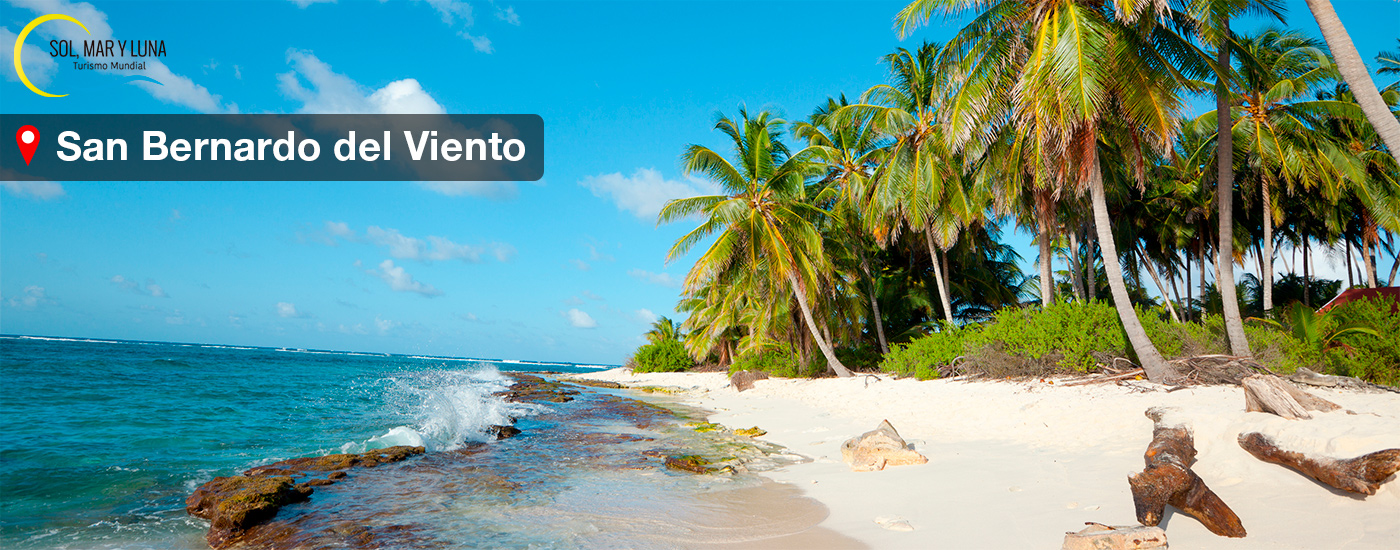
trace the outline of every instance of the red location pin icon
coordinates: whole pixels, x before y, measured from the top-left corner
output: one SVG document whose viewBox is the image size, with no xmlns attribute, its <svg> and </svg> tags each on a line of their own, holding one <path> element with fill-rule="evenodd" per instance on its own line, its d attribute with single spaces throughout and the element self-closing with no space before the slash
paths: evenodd
<svg viewBox="0 0 1400 550">
<path fill-rule="evenodd" d="M 36 151 L 40 137 L 39 131 L 33 125 L 26 125 L 19 128 L 16 134 L 16 138 L 17 144 L 26 163 L 27 166 L 32 159 Z"/>
</svg>

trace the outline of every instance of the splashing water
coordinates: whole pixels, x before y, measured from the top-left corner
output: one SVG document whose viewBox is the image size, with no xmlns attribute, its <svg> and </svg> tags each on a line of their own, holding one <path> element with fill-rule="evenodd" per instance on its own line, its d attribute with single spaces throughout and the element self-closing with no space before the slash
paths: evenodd
<svg viewBox="0 0 1400 550">
<path fill-rule="evenodd" d="M 491 439 L 487 432 L 488 427 L 514 424 L 516 419 L 537 414 L 548 409 L 542 405 L 509 402 L 494 394 L 508 388 L 511 381 L 492 364 L 475 364 L 471 370 L 434 370 L 391 377 L 387 400 L 391 408 L 396 408 L 401 416 L 412 419 L 412 425 L 401 425 L 361 443 L 348 443 L 341 447 L 341 452 L 356 452 L 399 445 L 424 446 L 429 452 L 456 450 L 468 443 L 481 443 Z"/>
</svg>

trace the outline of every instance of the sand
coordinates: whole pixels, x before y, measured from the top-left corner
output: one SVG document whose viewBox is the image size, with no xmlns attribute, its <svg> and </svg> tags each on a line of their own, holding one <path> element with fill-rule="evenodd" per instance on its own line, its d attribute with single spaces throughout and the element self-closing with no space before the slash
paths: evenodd
<svg viewBox="0 0 1400 550">
<path fill-rule="evenodd" d="M 1394 548 L 1400 537 L 1400 482 L 1393 478 L 1374 495 L 1364 498 L 1328 488 L 1285 467 L 1261 462 L 1239 448 L 1235 438 L 1243 431 L 1263 431 L 1287 448 L 1344 458 L 1400 445 L 1400 393 L 1371 394 L 1325 389 L 1310 390 L 1359 414 L 1319 413 L 1311 420 L 1287 420 L 1265 413 L 1246 413 L 1240 387 L 1202 387 L 1174 391 L 1146 382 L 1065 387 L 1050 380 L 1011 382 L 918 381 L 877 376 L 814 380 L 774 379 L 759 381 L 751 391 L 736 393 L 723 373 L 634 374 L 621 368 L 580 377 L 683 389 L 674 396 L 683 403 L 713 411 L 710 420 L 732 428 L 757 426 L 769 431 L 763 438 L 812 460 L 764 473 L 777 482 L 790 484 L 829 507 L 830 514 L 818 527 L 876 548 L 1059 548 L 1066 531 L 1077 531 L 1087 522 L 1136 525 L 1127 476 L 1144 468 L 1142 454 L 1151 439 L 1152 423 L 1142 412 L 1151 406 L 1176 406 L 1194 429 L 1198 457 L 1193 469 L 1238 514 L 1249 534 L 1241 540 L 1214 536 L 1191 516 L 1169 510 L 1162 524 L 1173 548 L 1210 549 Z M 841 442 L 871 429 L 887 418 L 930 462 L 872 472 L 853 472 L 839 459 Z"/>
</svg>

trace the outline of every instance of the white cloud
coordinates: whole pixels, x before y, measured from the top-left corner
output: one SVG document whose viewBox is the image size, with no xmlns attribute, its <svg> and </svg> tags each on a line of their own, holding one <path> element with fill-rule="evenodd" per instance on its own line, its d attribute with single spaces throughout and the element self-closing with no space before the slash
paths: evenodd
<svg viewBox="0 0 1400 550">
<path fill-rule="evenodd" d="M 420 187 L 447 196 L 458 196 L 467 195 L 500 200 L 505 200 L 517 197 L 519 193 L 518 188 L 515 182 L 503 181 L 420 181 L 414 183 Z"/>
<path fill-rule="evenodd" d="M 654 222 L 662 207 L 671 200 L 696 196 L 721 193 L 718 187 L 700 178 L 688 177 L 685 181 L 667 180 L 656 169 L 640 168 L 627 178 L 620 173 L 589 176 L 580 181 L 580 185 L 592 191 L 595 196 L 608 198 L 614 202 L 620 210 L 630 212 L 640 220 Z"/>
<path fill-rule="evenodd" d="M 654 273 L 640 269 L 633 269 L 628 272 L 629 275 L 642 281 L 663 286 L 675 288 L 681 286 L 681 282 L 667 273 Z"/>
<path fill-rule="evenodd" d="M 315 4 L 326 3 L 335 3 L 337 0 L 291 0 L 291 2 L 295 4 L 299 7 L 304 9 L 311 5 Z"/>
<path fill-rule="evenodd" d="M 442 18 L 443 22 L 448 25 L 453 25 L 457 19 L 461 19 L 466 26 L 470 26 L 474 24 L 474 19 L 472 6 L 467 2 L 460 0 L 427 0 L 430 5 L 436 10 Z"/>
<path fill-rule="evenodd" d="M 512 5 L 503 10 L 498 7 L 497 6 L 496 13 L 497 18 L 510 24 L 517 26 L 521 24 L 520 18 L 514 9 Z"/>
<path fill-rule="evenodd" d="M 113 61 L 143 61 L 146 66 L 146 70 L 123 74 L 140 74 L 151 78 L 161 84 L 137 81 L 132 84 L 144 90 L 160 101 L 176 104 L 204 113 L 238 112 L 237 105 L 230 103 L 225 105 L 220 97 L 211 93 L 204 87 L 194 83 L 191 79 L 173 72 L 160 59 L 120 57 L 108 58 Z M 49 37 L 70 40 L 76 44 L 86 40 L 101 40 L 116 39 L 114 31 L 108 24 L 106 14 L 87 2 L 72 3 L 66 0 L 10 0 L 11 4 L 28 9 L 38 14 L 62 13 L 82 21 L 91 34 L 84 32 L 83 28 L 69 23 L 53 23 L 40 26 L 35 32 Z"/>
<path fill-rule="evenodd" d="M 648 324 L 656 322 L 659 318 L 655 313 L 645 308 L 635 310 L 635 317 L 640 321 Z"/>
<path fill-rule="evenodd" d="M 479 35 L 474 35 L 464 30 L 459 33 L 459 35 L 471 42 L 474 48 L 477 52 L 489 54 L 494 53 L 494 48 L 491 41 L 488 37 Z"/>
<path fill-rule="evenodd" d="M 587 313 L 575 308 L 564 312 L 563 315 L 573 327 L 586 329 L 595 328 L 597 325 L 596 321 Z"/>
<path fill-rule="evenodd" d="M 49 84 L 58 67 L 58 63 L 47 52 L 27 41 L 22 50 L 23 68 L 26 76 L 33 83 L 42 89 Z M 7 55 L 0 55 L 0 67 L 4 72 L 6 79 L 13 82 L 19 82 L 18 73 L 14 70 L 12 53 L 18 35 L 6 27 L 0 27 L 0 51 Z"/>
<path fill-rule="evenodd" d="M 9 192 L 21 197 L 32 198 L 40 200 L 52 200 L 64 196 L 66 192 L 60 183 L 49 181 L 0 181 L 0 185 Z M 2 173 L 8 171 L 0 169 Z M 5 174 L 1 173 L 0 178 Z"/>
<path fill-rule="evenodd" d="M 375 325 L 380 335 L 384 335 L 400 325 L 401 323 L 392 320 L 384 319 L 376 315 L 375 321 Z"/>
<path fill-rule="evenodd" d="M 393 291 L 417 293 L 426 297 L 433 297 L 443 295 L 441 291 L 427 284 L 417 281 L 400 266 L 395 266 L 392 260 L 387 259 L 379 264 L 378 269 L 366 271 L 371 274 L 385 281 Z"/>
<path fill-rule="evenodd" d="M 358 323 L 352 326 L 348 326 L 344 324 L 340 324 L 337 328 L 337 331 L 342 333 L 349 334 L 364 335 L 368 334 L 368 331 L 363 324 L 358 324 Z"/>
<path fill-rule="evenodd" d="M 573 259 L 569 261 L 573 267 L 581 271 L 588 271 L 591 267 L 588 263 L 580 259 Z"/>
<path fill-rule="evenodd" d="M 477 245 L 461 244 L 441 236 L 429 236 L 424 239 L 403 235 L 398 229 L 369 226 L 362 238 L 344 222 L 326 221 L 322 231 L 302 236 L 331 246 L 338 244 L 337 238 L 352 242 L 365 242 L 386 248 L 391 257 L 402 260 L 414 260 L 424 262 L 458 260 L 468 263 L 479 263 L 486 257 L 493 257 L 502 262 L 510 260 L 517 250 L 509 244 L 494 242 Z"/>
<path fill-rule="evenodd" d="M 325 221 L 325 231 L 332 236 L 348 239 L 355 239 L 355 234 L 349 227 L 347 223 L 343 222 L 337 222 Z"/>
<path fill-rule="evenodd" d="M 108 280 L 121 289 L 137 294 L 146 295 L 159 298 L 168 298 L 169 296 L 164 292 L 162 287 L 151 279 L 147 279 L 145 286 L 134 280 L 129 279 L 121 275 L 115 275 Z"/>
<path fill-rule="evenodd" d="M 53 300 L 47 297 L 45 288 L 37 285 L 29 285 L 24 288 L 23 294 L 17 297 L 12 297 L 7 300 L 9 306 L 24 309 L 33 309 L 40 305 L 56 303 Z"/>
<path fill-rule="evenodd" d="M 299 311 L 293 303 L 287 302 L 280 302 L 276 304 L 277 313 L 280 317 L 287 318 L 307 318 L 311 316 L 304 312 Z"/>
<path fill-rule="evenodd" d="M 309 51 L 290 49 L 287 54 L 287 60 L 293 70 L 278 75 L 279 87 L 283 94 L 303 103 L 297 112 L 321 114 L 442 114 L 447 111 L 424 90 L 416 80 L 410 78 L 392 82 L 382 88 L 372 91 L 343 74 L 334 72 L 329 64 L 322 61 Z"/>
</svg>

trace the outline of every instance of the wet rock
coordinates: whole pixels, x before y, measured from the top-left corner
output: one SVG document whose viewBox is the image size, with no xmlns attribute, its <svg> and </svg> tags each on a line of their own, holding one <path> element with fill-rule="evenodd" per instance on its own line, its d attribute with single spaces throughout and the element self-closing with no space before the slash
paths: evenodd
<svg viewBox="0 0 1400 550">
<path fill-rule="evenodd" d="M 509 438 L 520 434 L 521 430 L 513 426 L 503 425 L 495 425 L 488 427 L 486 431 L 487 435 L 493 437 L 498 440 Z"/>
<path fill-rule="evenodd" d="M 768 375 L 761 371 L 742 370 L 734 373 L 731 377 L 731 385 L 739 392 L 745 391 L 753 388 L 755 381 L 769 379 Z"/>
<path fill-rule="evenodd" d="M 680 456 L 667 456 L 664 460 L 665 466 L 668 468 L 685 471 L 698 474 L 706 474 L 715 471 L 715 469 L 707 466 L 710 462 L 702 457 L 694 455 L 684 455 Z"/>
<path fill-rule="evenodd" d="M 495 393 L 510 402 L 539 402 L 562 403 L 572 401 L 574 395 L 578 395 L 579 391 L 567 387 L 562 383 L 545 379 L 541 377 L 522 373 L 506 373 L 517 381 L 507 390 Z"/>
<path fill-rule="evenodd" d="M 186 500 L 186 513 L 211 521 L 211 526 L 205 538 L 212 548 L 220 549 L 237 543 L 248 530 L 273 518 L 282 506 L 308 500 L 315 487 L 333 484 L 347 475 L 342 470 L 354 467 L 371 467 L 399 461 L 424 452 L 424 447 L 399 446 L 351 454 L 340 454 L 292 459 L 250 469 L 242 475 L 216 478 L 198 488 Z M 298 483 L 297 478 L 325 471 L 332 471 L 326 478 L 309 480 Z"/>
<path fill-rule="evenodd" d="M 572 379 L 571 382 L 581 385 L 609 389 L 619 389 L 623 388 L 623 385 L 619 383 L 611 381 L 594 380 L 586 379 Z"/>
<path fill-rule="evenodd" d="M 411 456 L 425 453 L 424 447 L 397 446 L 369 451 L 363 453 L 343 454 L 334 454 L 316 457 L 308 457 L 292 459 L 250 469 L 244 472 L 244 476 L 275 475 L 293 475 L 316 472 L 342 470 L 354 467 L 374 467 L 379 465 L 401 461 Z"/>
<path fill-rule="evenodd" d="M 211 547 L 217 549 L 227 546 L 252 526 L 272 518 L 282 506 L 307 500 L 312 492 L 312 488 L 296 486 L 290 476 L 234 476 L 216 478 L 197 489 L 186 501 L 186 511 L 191 515 L 211 521 L 211 526 L 205 538 Z"/>
<path fill-rule="evenodd" d="M 912 449 L 886 419 L 876 429 L 844 442 L 841 448 L 843 459 L 854 471 L 872 471 L 881 470 L 888 466 L 923 464 L 927 462 L 927 458 Z"/>
<path fill-rule="evenodd" d="M 758 437 L 766 434 L 766 431 L 756 426 L 749 428 L 738 429 L 733 432 L 737 435 L 749 437 Z"/>
</svg>

